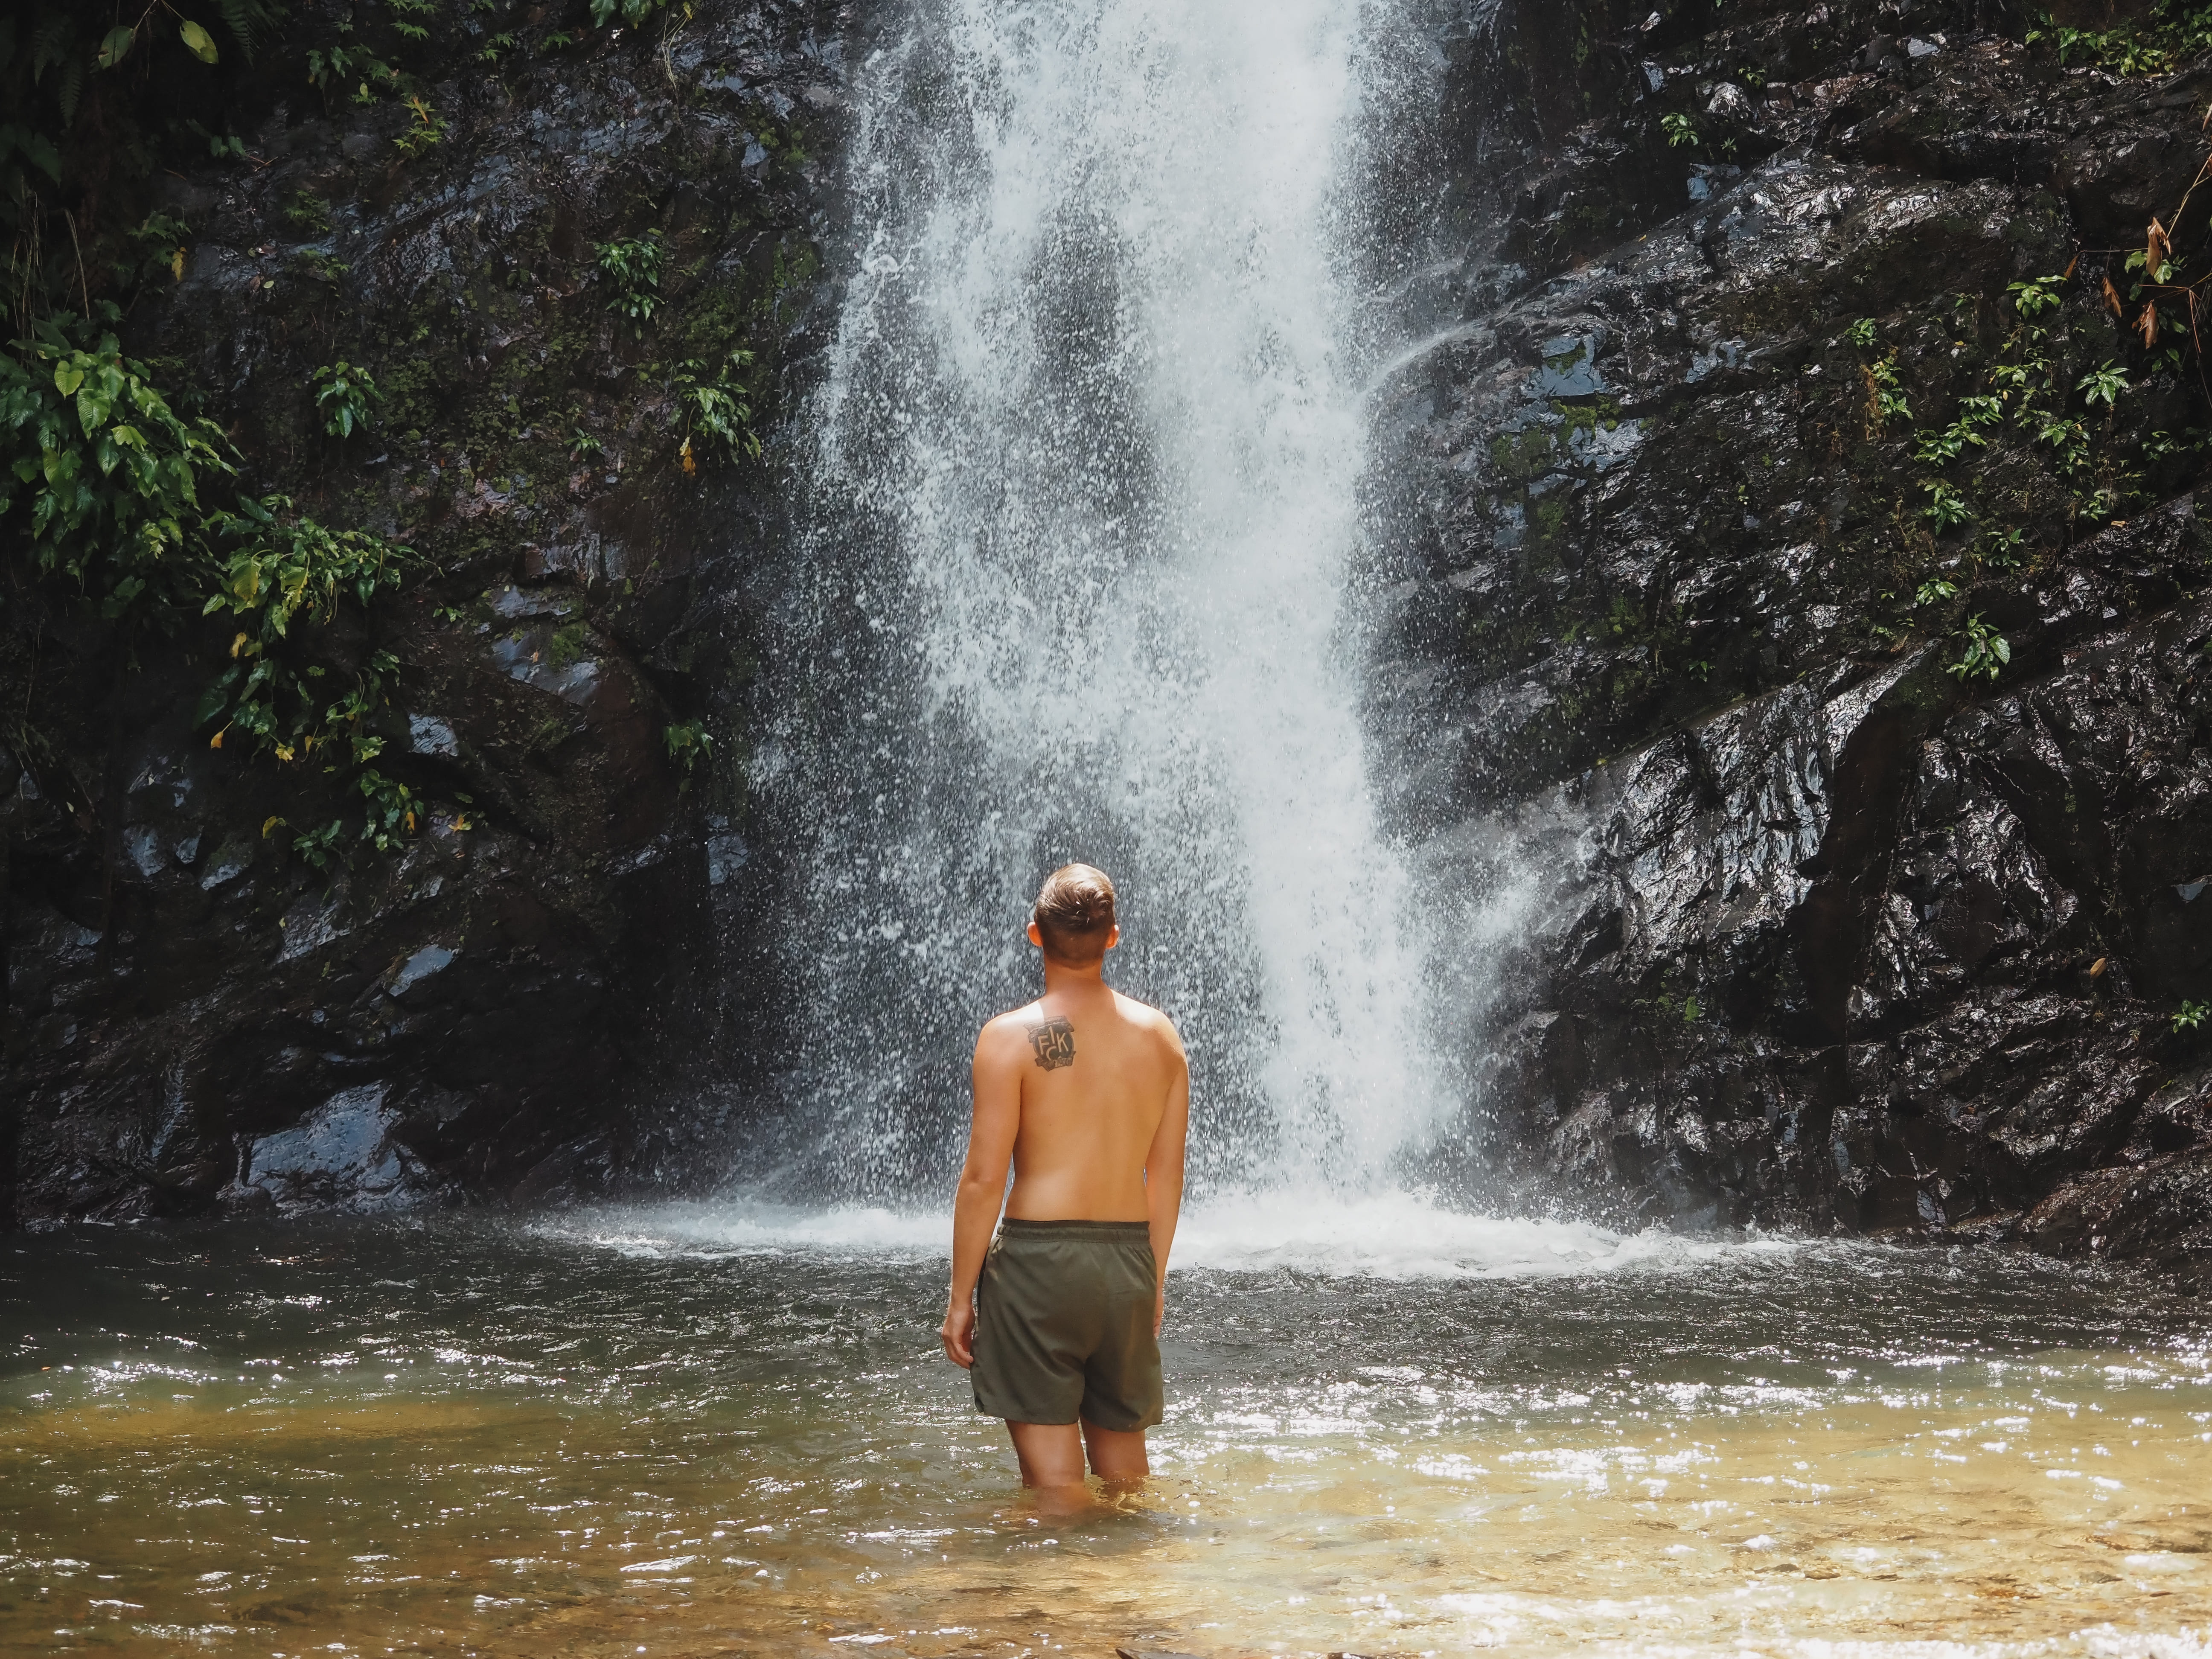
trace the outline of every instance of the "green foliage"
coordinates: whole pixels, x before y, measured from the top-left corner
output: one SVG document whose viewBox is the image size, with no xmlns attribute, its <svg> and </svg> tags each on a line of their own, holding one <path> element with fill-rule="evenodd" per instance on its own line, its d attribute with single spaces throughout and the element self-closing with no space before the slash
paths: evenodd
<svg viewBox="0 0 2212 1659">
<path fill-rule="evenodd" d="M 1914 603 L 1917 607 L 1945 602 L 1955 598 L 1958 591 L 1956 586 L 1948 579 L 1939 577 L 1929 579 L 1920 583 L 1916 592 Z"/>
<path fill-rule="evenodd" d="M 652 229 L 641 239 L 621 239 L 593 246 L 598 274 L 616 290 L 607 307 L 631 323 L 640 336 L 663 303 L 659 289 L 665 254 L 659 229 Z"/>
<path fill-rule="evenodd" d="M 2093 405 L 2101 400 L 2109 410 L 2116 407 L 2118 398 L 2128 389 L 2129 382 L 2125 370 L 2108 360 L 2100 367 L 2084 374 L 2077 382 L 2075 389 L 2085 393 L 2087 401 Z"/>
<path fill-rule="evenodd" d="M 2178 1034 L 2186 1031 L 2192 1032 L 2197 1030 L 2208 1015 L 2212 1013 L 2212 1006 L 2199 1001 L 2185 1000 L 2177 1012 L 2170 1017 L 2173 1031 Z"/>
<path fill-rule="evenodd" d="M 367 804 L 361 838 L 380 852 L 390 852 L 416 834 L 426 805 L 421 797 L 409 787 L 371 766 L 360 771 L 354 782 Z"/>
<path fill-rule="evenodd" d="M 246 154 L 243 139 L 234 134 L 213 132 L 196 120 L 188 120 L 183 124 L 185 129 L 204 141 L 209 156 L 216 161 L 245 159 Z"/>
<path fill-rule="evenodd" d="M 123 356 L 113 334 L 77 319 L 43 321 L 0 355 L 0 520 L 24 541 L 38 573 L 64 577 L 112 619 L 145 601 L 163 610 L 190 589 L 199 548 L 198 485 L 204 475 L 229 476 L 234 471 L 221 434 L 212 423 L 177 415 L 144 364 Z"/>
<path fill-rule="evenodd" d="M 1984 446 L 1985 441 L 1971 423 L 1960 419 L 1947 428 L 1932 428 L 1920 432 L 1915 441 L 1915 459 L 1923 465 L 1942 466 L 1957 459 L 1968 446 Z"/>
<path fill-rule="evenodd" d="M 375 728 L 399 665 L 391 653 L 374 649 L 349 671 L 327 647 L 327 629 L 346 602 L 366 606 L 382 592 L 398 587 L 416 561 L 412 550 L 360 530 L 332 530 L 296 513 L 289 498 L 241 500 L 238 513 L 216 515 L 228 551 L 204 613 L 229 613 L 240 623 L 230 646 L 230 666 L 207 689 L 195 714 L 197 726 L 221 723 L 210 741 L 216 749 L 240 734 L 282 766 L 307 765 L 319 757 L 325 774 L 348 775 L 367 805 L 359 838 L 383 851 L 417 829 L 420 798 L 373 766 L 386 745 Z M 319 868 L 337 854 L 343 825 L 333 823 L 292 836 L 293 849 Z M 272 817 L 264 835 L 286 821 Z"/>
<path fill-rule="evenodd" d="M 331 624 L 341 607 L 361 607 L 398 584 L 412 555 L 364 532 L 324 528 L 276 496 L 228 512 L 202 506 L 208 482 L 235 476 L 236 461 L 219 430 L 118 347 L 119 299 L 142 284 L 182 277 L 191 230 L 146 199 L 154 169 L 244 155 L 244 141 L 225 129 L 238 91 L 231 70 L 284 10 L 280 0 L 159 0 L 116 9 L 60 0 L 24 0 L 0 21 L 0 216 L 15 249 L 8 271 L 15 337 L 0 354 L 0 544 L 8 593 L 40 586 L 83 596 L 95 611 L 126 624 L 229 612 L 239 623 L 224 672 L 201 705 L 218 748 L 243 732 L 281 766 L 305 766 L 310 755 L 366 804 L 360 837 L 379 846 L 413 830 L 417 809 L 410 792 L 372 766 L 385 741 L 374 728 L 398 661 Z M 343 437 L 368 419 L 376 389 L 368 375 L 342 362 L 315 376 L 316 402 L 332 433 Z M 338 47 L 310 58 L 311 72 L 326 86 L 340 76 L 397 85 L 398 74 L 350 44 L 341 21 Z M 331 230 L 327 206 L 303 191 L 293 195 L 285 218 L 307 240 Z M 325 281 L 343 275 L 343 264 L 310 247 L 295 251 L 293 270 Z M 310 861 L 326 861 L 337 840 L 329 825 L 294 838 Z M 425 16 L 435 0 L 391 0 L 396 15 Z M 97 663 L 100 634 L 65 647 Z"/>
<path fill-rule="evenodd" d="M 1874 318 L 1862 318 L 1852 324 L 1847 331 L 1847 337 L 1852 345 L 1861 349 L 1870 349 L 1875 343 L 1876 325 Z"/>
<path fill-rule="evenodd" d="M 2026 45 L 2053 48 L 2061 64 L 2087 64 L 2122 77 L 2169 75 L 2184 58 L 2212 49 L 2212 7 L 2201 0 L 2154 0 L 2146 15 L 2127 20 L 2109 31 L 2060 27 L 2041 8 L 2030 14 L 2034 22 L 2025 35 Z"/>
<path fill-rule="evenodd" d="M 1893 349 L 1887 356 L 1866 365 L 1865 371 L 1869 389 L 1870 414 L 1874 424 L 1878 427 L 1895 419 L 1912 422 L 1909 402 L 1896 370 L 1897 352 Z"/>
<path fill-rule="evenodd" d="M 2011 653 L 2008 642 L 1978 612 L 1967 619 L 1958 633 L 1966 644 L 1960 658 L 1948 666 L 1946 672 L 1963 681 L 1979 677 L 1996 681 L 2002 666 L 2009 663 Z"/>
<path fill-rule="evenodd" d="M 665 0 L 590 0 L 590 9 L 592 24 L 597 27 L 605 27 L 617 21 L 634 27 L 641 25 L 665 6 Z"/>
<path fill-rule="evenodd" d="M 1516 431 L 1493 436 L 1490 447 L 1491 459 L 1502 477 L 1514 483 L 1525 483 L 1548 471 L 1557 450 L 1557 441 L 1552 431 L 1540 425 L 1533 425 Z"/>
<path fill-rule="evenodd" d="M 223 57 L 219 34 L 245 55 L 282 13 L 281 0 L 173 0 L 118 9 L 70 0 L 17 0 L 0 19 L 0 227 L 14 246 L 8 275 L 16 332 L 27 331 L 43 296 L 76 281 L 80 249 L 89 265 L 97 245 L 116 241 L 147 207 L 137 185 L 155 166 L 161 145 L 196 129 L 193 109 L 212 119 L 224 112 L 220 82 L 210 70 Z M 170 118 L 158 132 L 148 131 L 148 83 L 159 83 Z"/>
<path fill-rule="evenodd" d="M 344 261 L 319 249 L 303 247 L 295 252 L 289 262 L 294 271 L 303 278 L 325 283 L 334 289 L 340 288 L 350 273 L 350 268 Z"/>
<path fill-rule="evenodd" d="M 371 422 L 371 406 L 382 397 L 369 371 L 341 360 L 317 369 L 311 376 L 311 384 L 316 386 L 315 402 L 325 420 L 325 430 L 330 434 L 344 440 Z"/>
<path fill-rule="evenodd" d="M 2070 474 L 2082 471 L 2088 462 L 2089 437 L 2084 423 L 2057 412 L 2041 411 L 2035 414 L 2037 440 L 2054 449 Z"/>
<path fill-rule="evenodd" d="M 227 613 L 252 623 L 252 649 L 234 641 L 233 655 L 250 658 L 289 635 L 295 622 L 326 625 L 347 597 L 366 606 L 381 589 L 397 586 L 414 557 L 412 550 L 391 544 L 367 531 L 328 529 L 296 513 L 289 498 L 272 495 L 258 501 L 241 500 L 239 511 L 210 515 L 219 536 L 232 545 L 203 614 Z"/>
<path fill-rule="evenodd" d="M 672 763 L 679 766 L 688 777 L 702 759 L 711 759 L 713 746 L 712 738 L 703 721 L 693 720 L 669 725 L 664 731 L 664 742 Z"/>
<path fill-rule="evenodd" d="M 284 220 L 295 230 L 307 236 L 318 237 L 330 234 L 332 228 L 328 205 L 325 201 L 305 189 L 296 191 L 283 210 Z"/>
<path fill-rule="evenodd" d="M 2130 250 L 2124 262 L 2124 269 L 2128 273 L 2146 276 L 2154 283 L 2162 284 L 2171 282 L 2175 273 L 2175 267 L 2170 257 L 2160 257 L 2153 264 L 2150 248 Z M 2162 255 L 2171 254 L 2169 244 L 2160 251 Z M 2171 321 L 2175 329 L 2182 327 L 2179 319 Z"/>
<path fill-rule="evenodd" d="M 122 238 L 129 256 L 110 261 L 110 269 L 118 287 L 128 289 L 169 275 L 173 280 L 181 278 L 190 228 L 185 222 L 161 210 L 153 210 L 137 226 L 125 232 Z"/>
<path fill-rule="evenodd" d="M 2016 568 L 2022 562 L 2023 532 L 2019 526 L 1984 530 L 1976 540 L 1974 556 L 1984 565 L 1998 568 Z"/>
<path fill-rule="evenodd" d="M 308 81 L 323 94 L 326 106 L 332 91 L 349 81 L 356 84 L 351 101 L 361 106 L 374 102 L 378 89 L 396 94 L 402 79 L 399 70 L 363 46 L 349 46 L 341 41 L 328 47 L 310 50 L 306 59 Z M 350 24 L 340 24 L 341 30 L 350 31 Z"/>
<path fill-rule="evenodd" d="M 546 653 L 554 669 L 565 669 L 589 655 L 593 636 L 589 624 L 581 621 L 568 624 L 556 630 L 549 641 Z"/>
<path fill-rule="evenodd" d="M 2054 275 L 2011 283 L 2006 289 L 2006 295 L 2019 315 L 2024 319 L 2033 319 L 2046 311 L 2055 309 L 2063 302 L 2060 289 L 2064 278 Z"/>
<path fill-rule="evenodd" d="M 1696 147 L 1700 142 L 1700 137 L 1692 117 L 1687 113 L 1673 112 L 1662 115 L 1662 125 L 1669 147 Z"/>
<path fill-rule="evenodd" d="M 1942 535 L 1966 522 L 1972 517 L 1972 510 L 1967 501 L 1948 484 L 1939 481 L 1923 481 L 1923 487 L 1929 492 L 1930 500 L 1921 510 L 1921 515 L 1930 521 L 1936 534 Z"/>
<path fill-rule="evenodd" d="M 446 125 L 432 107 L 419 94 L 408 99 L 408 106 L 415 118 L 393 140 L 394 146 L 405 159 L 413 160 L 441 143 L 446 136 Z"/>
<path fill-rule="evenodd" d="M 691 359 L 678 364 L 671 378 L 678 396 L 680 428 L 684 434 L 679 453 L 687 472 L 696 469 L 695 443 L 718 447 L 726 460 L 759 458 L 762 444 L 751 427 L 752 410 L 750 398 L 739 378 L 753 362 L 750 350 L 733 350 L 711 378 L 707 377 L 705 363 Z"/>
<path fill-rule="evenodd" d="M 392 25 L 396 33 L 411 42 L 420 43 L 428 39 L 428 29 L 426 23 L 419 20 L 428 18 L 434 10 L 430 0 L 386 0 L 386 8 L 392 14 Z"/>
</svg>

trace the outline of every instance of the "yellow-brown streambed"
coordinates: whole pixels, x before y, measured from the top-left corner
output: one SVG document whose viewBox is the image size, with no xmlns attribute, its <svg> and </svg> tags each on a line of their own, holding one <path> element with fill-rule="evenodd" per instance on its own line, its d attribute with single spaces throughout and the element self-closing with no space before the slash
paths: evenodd
<svg viewBox="0 0 2212 1659">
<path fill-rule="evenodd" d="M 1001 1430 L 975 1416 L 933 1335 L 942 1291 L 924 1229 L 886 1240 L 866 1218 L 717 1232 L 653 1212 L 532 1227 L 474 1219 L 82 1233 L 9 1241 L 0 1462 L 0 1652 L 585 1654 L 1101 1653 L 1117 1644 L 1199 1653 L 1711 1652 L 2198 1654 L 2212 1628 L 2212 1314 L 2142 1278 L 2000 1253 L 1780 1244 L 1668 1249 L 1540 1271 L 1431 1251 L 1394 1276 L 1338 1277 L 1311 1261 L 1179 1272 L 1167 1356 L 1174 1385 L 1151 1486 L 1072 1516 L 1039 1513 L 1016 1490 Z"/>
</svg>

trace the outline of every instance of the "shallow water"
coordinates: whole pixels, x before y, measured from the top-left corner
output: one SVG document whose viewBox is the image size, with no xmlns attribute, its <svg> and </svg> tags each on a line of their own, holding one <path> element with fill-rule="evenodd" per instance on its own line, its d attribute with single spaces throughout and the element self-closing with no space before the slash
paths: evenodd
<svg viewBox="0 0 2212 1659">
<path fill-rule="evenodd" d="M 70 1233 L 8 1241 L 0 1458 L 0 1650 L 584 1654 L 1101 1652 L 1118 1643 L 1201 1653 L 1607 1650 L 1672 1653 L 1887 1649 L 2198 1654 L 2212 1626 L 2212 1311 L 2120 1271 L 2071 1269 L 1999 1252 L 1761 1242 L 1723 1245 L 1450 1217 L 1401 1200 L 1368 1210 L 1306 1205 L 1198 1217 L 1171 1292 L 1169 1410 L 1148 1490 L 1073 1521 L 1039 1516 L 1014 1489 L 1011 1455 L 937 1352 L 943 1223 L 868 1212 L 811 1217 L 691 1206 L 518 1223 L 476 1218 Z"/>
</svg>

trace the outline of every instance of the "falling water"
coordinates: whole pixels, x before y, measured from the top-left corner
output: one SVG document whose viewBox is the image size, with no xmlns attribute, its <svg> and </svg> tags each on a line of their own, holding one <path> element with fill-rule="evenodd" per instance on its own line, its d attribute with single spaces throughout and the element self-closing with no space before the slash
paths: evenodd
<svg viewBox="0 0 2212 1659">
<path fill-rule="evenodd" d="M 1350 583 L 1364 447 L 1353 176 L 1382 70 L 1370 9 L 1350 0 L 938 0 L 861 65 L 850 149 L 853 265 L 826 375 L 809 414 L 807 574 L 784 617 L 772 682 L 780 699 L 755 781 L 793 894 L 785 923 L 798 1007 L 791 1114 L 821 1155 L 799 1160 L 843 1195 L 901 1198 L 942 1178 L 962 1144 L 968 1050 L 981 1020 L 1035 994 L 1025 908 L 1043 873 L 1071 857 L 1104 866 L 1121 884 L 1125 939 L 1109 978 L 1174 1015 L 1192 1051 L 1198 1112 L 1193 1167 L 1202 1188 L 1373 1182 L 1425 1121 L 1431 1100 L 1409 1063 L 1421 981 L 1401 858 L 1379 834 L 1356 712 L 1364 631 Z"/>
</svg>

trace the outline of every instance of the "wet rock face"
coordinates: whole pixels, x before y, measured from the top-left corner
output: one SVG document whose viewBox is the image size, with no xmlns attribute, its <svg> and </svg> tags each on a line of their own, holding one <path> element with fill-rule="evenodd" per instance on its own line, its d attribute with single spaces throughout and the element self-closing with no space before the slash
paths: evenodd
<svg viewBox="0 0 2212 1659">
<path fill-rule="evenodd" d="M 2203 422 L 2201 397 L 2120 331 L 2085 248 L 2140 246 L 2149 216 L 2169 213 L 2205 154 L 2196 127 L 2212 70 L 2131 82 L 2057 66 L 1999 9 L 1921 4 L 1733 9 L 1708 33 L 1705 13 L 1510 8 L 1455 48 L 1462 185 L 1474 235 L 1439 258 L 1437 333 L 1389 385 L 1377 495 L 1397 610 L 1371 712 L 1397 758 L 1382 787 L 1438 872 L 1514 916 L 1490 1001 L 1467 1024 L 1481 1099 L 1468 1132 L 1512 1178 L 1621 1215 L 1856 1230 L 2001 1228 L 2052 1248 L 2191 1258 L 2212 1247 L 2212 1050 L 2187 1012 L 2212 995 L 2212 666 L 2201 442 L 2174 449 L 2159 433 Z M 2021 363 L 2043 363 L 2039 407 L 2081 426 L 2081 445 L 2020 409 Z M 2080 388 L 2103 361 L 2126 369 L 2129 392 L 2098 406 Z M 2032 317 L 2011 286 L 2074 271 Z M 2009 654 L 1962 671 L 1978 625 Z"/>
<path fill-rule="evenodd" d="M 435 68 L 443 142 L 410 160 L 392 141 L 411 116 L 397 103 L 318 96 L 301 66 L 347 9 L 307 3 L 257 57 L 251 164 L 219 162 L 172 185 L 168 209 L 191 227 L 182 277 L 164 303 L 132 316 L 132 349 L 179 362 L 246 459 L 246 491 L 288 495 L 325 524 L 362 526 L 416 548 L 434 569 L 348 627 L 334 652 L 389 649 L 401 662 L 379 763 L 431 805 L 399 852 L 361 848 L 324 870 L 288 854 L 271 823 L 358 811 L 234 743 L 216 751 L 192 714 L 228 629 L 117 644 L 67 615 L 8 610 L 15 646 L 37 645 L 31 748 L 0 750 L 0 819 L 6 826 L 5 1211 L 17 1224 L 246 1208 L 381 1208 L 452 1199 L 559 1197 L 659 1170 L 645 1101 L 668 1099 L 733 981 L 716 915 L 744 857 L 741 762 L 748 639 L 764 592 L 778 490 L 773 466 L 681 451 L 680 374 L 711 376 L 733 349 L 754 353 L 750 389 L 766 423 L 814 315 L 812 234 L 842 94 L 841 17 L 826 5 L 698 3 L 665 32 L 593 31 L 563 49 L 532 33 L 498 63 Z M 665 246 L 659 311 L 644 328 L 614 314 L 594 246 L 652 232 Z M 374 428 L 344 442 L 324 436 L 307 377 L 338 357 L 371 368 L 384 392 Z M 665 738 L 679 723 L 708 733 L 726 765 L 685 768 Z"/>
</svg>

